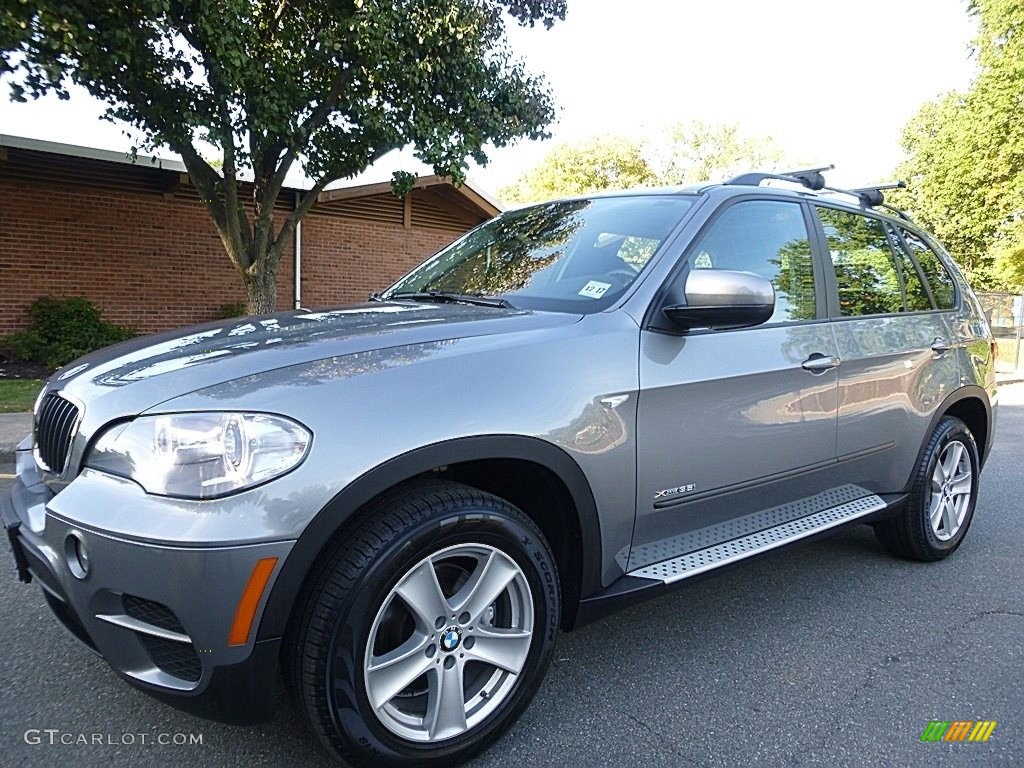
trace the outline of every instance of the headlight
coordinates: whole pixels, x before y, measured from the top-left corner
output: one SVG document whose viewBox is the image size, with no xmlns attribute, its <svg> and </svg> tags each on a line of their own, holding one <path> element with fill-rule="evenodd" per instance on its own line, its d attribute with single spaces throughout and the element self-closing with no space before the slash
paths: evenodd
<svg viewBox="0 0 1024 768">
<path fill-rule="evenodd" d="M 311 440 L 310 432 L 300 424 L 280 416 L 254 413 L 196 412 L 141 417 L 110 428 L 99 437 L 86 459 L 86 466 L 135 480 L 150 494 L 199 499 L 212 498 L 248 488 L 284 474 L 299 464 L 307 453 Z"/>
</svg>

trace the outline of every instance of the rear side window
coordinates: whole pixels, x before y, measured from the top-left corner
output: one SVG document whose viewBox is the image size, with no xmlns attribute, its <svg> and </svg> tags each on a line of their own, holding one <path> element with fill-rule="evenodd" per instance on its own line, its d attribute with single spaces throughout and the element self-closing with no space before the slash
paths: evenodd
<svg viewBox="0 0 1024 768">
<path fill-rule="evenodd" d="M 927 311 L 933 309 L 931 300 L 912 259 L 908 255 L 895 233 L 892 229 L 888 229 L 890 246 L 895 256 L 899 274 L 904 287 L 906 306 L 906 311 Z"/>
<path fill-rule="evenodd" d="M 776 297 L 775 311 L 768 322 L 773 323 L 813 319 L 817 316 L 812 257 L 808 233 L 800 203 L 773 201 L 748 201 L 738 203 L 726 209 L 703 235 L 690 255 L 690 266 L 694 269 L 718 269 L 750 272 L 770 280 L 774 285 Z"/>
<path fill-rule="evenodd" d="M 845 211 L 824 207 L 816 209 L 823 226 L 836 277 L 841 316 L 856 316 L 904 312 L 903 287 L 885 227 L 880 220 Z"/>
<path fill-rule="evenodd" d="M 938 256 L 920 237 L 900 227 L 900 233 L 928 281 L 933 296 L 938 309 L 952 309 L 955 305 L 955 289 L 953 280 Z"/>
</svg>

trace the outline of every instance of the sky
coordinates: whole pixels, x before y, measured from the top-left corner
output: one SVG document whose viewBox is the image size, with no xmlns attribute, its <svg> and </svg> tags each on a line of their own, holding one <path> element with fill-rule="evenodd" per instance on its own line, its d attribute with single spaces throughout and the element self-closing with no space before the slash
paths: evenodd
<svg viewBox="0 0 1024 768">
<path fill-rule="evenodd" d="M 538 163 L 554 145 L 609 134 L 643 137 L 676 120 L 737 123 L 744 135 L 771 135 L 787 155 L 819 165 L 836 164 L 830 183 L 849 186 L 888 180 L 903 155 L 899 143 L 903 127 L 923 103 L 948 91 L 968 87 L 974 72 L 969 45 L 977 30 L 962 0 L 721 0 L 568 0 L 568 17 L 550 30 L 511 28 L 509 41 L 532 73 L 545 76 L 558 107 L 558 121 L 550 128 L 554 138 L 544 142 L 523 142 L 491 152 L 491 163 L 470 169 L 470 182 L 490 195 Z M 119 127 L 99 119 L 103 107 L 78 88 L 66 103 L 50 97 L 26 105 L 0 100 L 0 133 L 123 151 L 132 144 Z M 387 157 L 359 181 L 384 180 L 397 168 L 427 173 L 404 153 Z"/>
</svg>

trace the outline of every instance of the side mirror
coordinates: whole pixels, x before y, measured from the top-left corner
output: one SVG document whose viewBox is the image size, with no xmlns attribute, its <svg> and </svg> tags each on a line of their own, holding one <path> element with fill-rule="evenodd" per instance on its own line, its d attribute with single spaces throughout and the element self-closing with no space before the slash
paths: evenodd
<svg viewBox="0 0 1024 768">
<path fill-rule="evenodd" d="M 720 329 L 756 326 L 767 321 L 774 312 L 775 300 L 774 288 L 770 281 L 752 273 L 711 269 L 691 269 L 684 285 L 685 305 L 666 306 L 663 311 L 672 324 L 681 329 L 706 328 Z"/>
</svg>

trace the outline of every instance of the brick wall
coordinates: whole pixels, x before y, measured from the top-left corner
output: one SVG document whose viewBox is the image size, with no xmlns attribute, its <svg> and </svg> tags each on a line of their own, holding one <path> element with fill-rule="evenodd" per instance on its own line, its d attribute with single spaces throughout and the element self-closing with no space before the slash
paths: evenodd
<svg viewBox="0 0 1024 768">
<path fill-rule="evenodd" d="M 39 296 L 84 296 L 98 305 L 107 320 L 147 332 L 214 319 L 223 305 L 244 301 L 244 289 L 204 208 L 192 198 L 90 187 L 0 179 L 0 335 L 25 326 L 28 306 Z M 303 221 L 302 254 L 302 306 L 316 308 L 365 299 L 461 233 L 396 225 L 313 213 Z M 278 273 L 278 308 L 293 307 L 293 248 L 289 245 Z"/>
<path fill-rule="evenodd" d="M 462 234 L 425 228 L 410 228 L 341 217 L 312 215 L 303 220 L 302 241 L 302 266 L 301 285 L 303 306 L 322 307 L 365 300 L 371 292 L 383 289 L 425 258 Z"/>
</svg>

